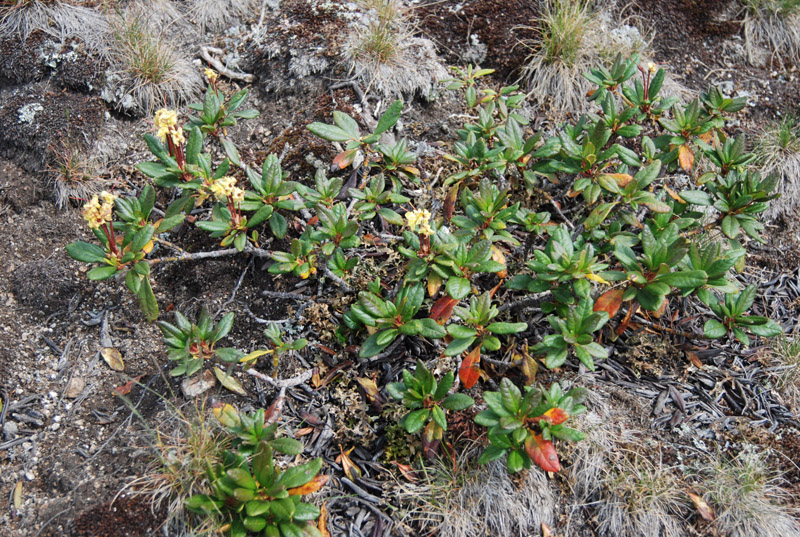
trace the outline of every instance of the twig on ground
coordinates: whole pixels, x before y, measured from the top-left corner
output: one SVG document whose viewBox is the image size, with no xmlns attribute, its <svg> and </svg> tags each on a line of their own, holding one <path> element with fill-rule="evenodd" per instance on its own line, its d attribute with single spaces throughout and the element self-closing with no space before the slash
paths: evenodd
<svg viewBox="0 0 800 537">
<path fill-rule="evenodd" d="M 236 72 L 229 69 L 218 59 L 210 54 L 212 53 L 220 55 L 224 54 L 224 50 L 213 47 L 205 46 L 201 46 L 200 51 L 201 57 L 217 71 L 224 76 L 232 80 L 240 80 L 251 84 L 255 79 L 254 75 L 248 73 Z"/>
<path fill-rule="evenodd" d="M 194 261 L 204 259 L 209 259 L 225 257 L 240 254 L 238 253 L 251 254 L 257 257 L 266 258 L 271 256 L 271 252 L 260 248 L 247 246 L 241 252 L 235 248 L 231 248 L 214 251 L 190 253 L 186 253 L 176 256 L 170 256 L 147 260 L 148 263 L 152 265 L 163 263 L 179 261 Z"/>
<path fill-rule="evenodd" d="M 275 387 L 284 388 L 293 387 L 307 382 L 313 376 L 313 370 L 308 370 L 290 379 L 279 380 L 271 377 L 252 368 L 247 368 L 246 372 L 251 375 L 270 384 Z"/>
<path fill-rule="evenodd" d="M 518 308 L 525 308 L 533 305 L 537 305 L 550 294 L 550 290 L 545 292 L 534 294 L 513 302 L 500 306 L 498 310 L 499 313 Z M 542 310 L 537 307 L 538 312 Z"/>
<path fill-rule="evenodd" d="M 349 479 L 344 477 L 339 480 L 346 485 L 359 497 L 364 500 L 371 503 L 378 504 L 384 503 L 382 499 L 367 492 Z"/>
<path fill-rule="evenodd" d="M 230 296 L 220 307 L 215 314 L 214 317 L 218 316 L 221 311 L 235 299 L 236 294 L 239 289 L 248 270 L 253 263 L 253 258 L 251 258 L 250 262 L 246 265 L 239 277 L 234 287 Z"/>
<path fill-rule="evenodd" d="M 353 293 L 353 289 L 342 279 L 334 274 L 330 269 L 326 267 L 322 267 L 325 275 L 327 277 L 334 281 L 345 293 Z"/>
</svg>

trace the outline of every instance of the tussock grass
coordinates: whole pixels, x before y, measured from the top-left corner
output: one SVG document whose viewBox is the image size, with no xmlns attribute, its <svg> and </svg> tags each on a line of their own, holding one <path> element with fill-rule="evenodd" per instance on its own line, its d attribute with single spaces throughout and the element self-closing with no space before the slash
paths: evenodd
<svg viewBox="0 0 800 537">
<path fill-rule="evenodd" d="M 570 114 L 578 115 L 587 111 L 594 106 L 586 100 L 586 94 L 592 85 L 582 76 L 599 63 L 612 61 L 619 53 L 626 57 L 639 53 L 645 63 L 650 52 L 648 39 L 631 20 L 618 21 L 611 12 L 597 8 L 591 0 L 540 0 L 541 15 L 533 28 L 538 34 L 537 39 L 520 43 L 530 51 L 519 80 L 529 91 L 533 102 L 549 111 L 556 120 L 561 120 Z M 681 85 L 676 83 L 668 76 L 663 89 L 664 94 L 685 98 L 687 93 Z"/>
<path fill-rule="evenodd" d="M 606 491 L 603 499 L 597 506 L 598 531 L 602 535 L 625 537 L 648 537 L 657 535 L 664 537 L 678 537 L 687 535 L 684 518 L 688 513 L 687 497 L 679 483 L 677 477 L 679 470 L 664 466 L 661 461 L 651 461 L 650 456 L 633 452 L 624 457 L 617 463 L 607 468 L 603 480 Z"/>
<path fill-rule="evenodd" d="M 60 147 L 52 147 L 50 151 L 52 155 L 52 163 L 48 170 L 50 177 L 50 182 L 53 187 L 56 206 L 63 209 L 69 205 L 71 200 L 86 200 L 102 189 L 103 183 L 99 176 L 96 164 L 87 156 L 85 150 L 67 140 L 63 142 Z"/>
<path fill-rule="evenodd" d="M 216 31 L 222 30 L 238 19 L 246 18 L 254 14 L 259 4 L 258 0 L 191 0 L 188 5 L 188 15 L 198 26 L 203 31 L 209 30 Z"/>
<path fill-rule="evenodd" d="M 745 46 L 748 62 L 755 66 L 763 65 L 768 59 L 795 64 L 800 60 L 800 0 L 741 0 L 746 9 L 744 20 L 744 26 Z"/>
<path fill-rule="evenodd" d="M 743 451 L 734 458 L 717 457 L 709 469 L 702 471 L 703 484 L 707 491 L 703 497 L 716 511 L 716 524 L 720 532 L 731 537 L 800 537 L 800 525 L 797 520 L 798 513 L 781 505 L 787 500 L 787 493 L 780 487 L 783 481 L 777 472 L 768 469 L 763 456 L 754 452 Z"/>
<path fill-rule="evenodd" d="M 477 459 L 482 448 L 475 446 L 459 451 L 457 458 L 458 471 L 454 474 L 451 460 L 440 460 L 436 466 L 428 469 L 425 481 L 415 484 L 405 483 L 399 486 L 401 501 L 417 506 L 405 516 L 404 522 L 419 526 L 423 534 L 434 534 L 444 537 L 481 537 L 487 535 L 539 535 L 542 522 L 552 526 L 555 520 L 556 499 L 544 473 L 535 468 L 516 477 L 508 475 L 504 461 L 495 461 L 482 466 L 477 466 Z"/>
<path fill-rule="evenodd" d="M 775 387 L 785 398 L 788 405 L 796 414 L 800 412 L 800 338 L 796 335 L 792 337 L 781 336 L 773 342 L 772 356 L 777 368 L 773 375 Z"/>
<path fill-rule="evenodd" d="M 0 2 L 0 38 L 9 38 L 15 35 L 24 41 L 33 32 L 40 31 L 62 41 L 71 38 L 81 39 L 92 50 L 103 50 L 106 44 L 105 40 L 109 27 L 107 19 L 104 14 L 91 8 L 58 1 L 30 0 L 12 2 Z"/>
<path fill-rule="evenodd" d="M 120 79 L 123 91 L 132 97 L 138 111 L 147 114 L 162 106 L 174 107 L 197 96 L 201 90 L 203 83 L 200 74 L 187 58 L 177 40 L 171 39 L 169 17 L 164 17 L 164 11 L 154 9 L 152 17 L 145 4 L 137 4 L 132 6 L 124 13 L 117 16 L 112 23 L 112 31 L 114 46 L 110 47 L 110 58 Z"/>
<path fill-rule="evenodd" d="M 361 0 L 360 5 L 366 11 L 364 20 L 357 24 L 351 32 L 344 47 L 344 56 L 352 75 L 363 82 L 367 88 L 385 96 L 410 96 L 418 92 L 426 97 L 431 94 L 437 82 L 447 77 L 447 72 L 438 60 L 433 42 L 416 36 L 406 8 L 399 0 Z"/>
<path fill-rule="evenodd" d="M 766 218 L 773 219 L 783 216 L 788 218 L 795 219 L 800 208 L 800 123 L 796 116 L 790 115 L 785 117 L 780 121 L 766 127 L 756 142 L 756 154 L 759 155 L 762 175 L 776 173 L 781 177 L 775 192 L 782 196 L 773 200 L 765 214 Z"/>
<path fill-rule="evenodd" d="M 154 459 L 144 474 L 126 485 L 134 494 L 148 497 L 156 511 L 163 509 L 169 514 L 165 525 L 172 535 L 194 535 L 185 531 L 195 518 L 185 507 L 186 500 L 192 495 L 207 493 L 207 468 L 221 462 L 223 453 L 228 447 L 229 439 L 208 415 L 205 405 L 190 407 L 186 412 L 169 404 L 168 416 L 156 429 L 150 430 Z"/>
</svg>

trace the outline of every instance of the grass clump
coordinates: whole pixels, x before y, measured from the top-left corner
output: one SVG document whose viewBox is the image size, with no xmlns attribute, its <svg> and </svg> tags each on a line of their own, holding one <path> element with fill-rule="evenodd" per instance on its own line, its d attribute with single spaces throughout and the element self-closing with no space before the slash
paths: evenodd
<svg viewBox="0 0 800 537">
<path fill-rule="evenodd" d="M 795 115 L 788 115 L 781 120 L 766 127 L 756 142 L 756 154 L 759 155 L 762 175 L 777 174 L 781 177 L 775 190 L 782 195 L 770 207 L 766 213 L 767 219 L 774 219 L 781 216 L 795 217 L 800 206 L 800 123 Z"/>
<path fill-rule="evenodd" d="M 417 524 L 421 534 L 435 534 L 445 537 L 469 537 L 487 535 L 538 535 L 543 523 L 552 526 L 555 522 L 556 499 L 544 473 L 536 469 L 526 472 L 518 479 L 509 475 L 502 460 L 479 466 L 476 464 L 478 447 L 456 450 L 456 471 L 451 460 L 437 459 L 435 466 L 426 467 L 425 479 L 417 483 L 404 483 L 400 494 L 402 502 L 416 505 L 406 516 L 405 521 Z"/>
<path fill-rule="evenodd" d="M 71 200 L 88 200 L 91 195 L 100 191 L 101 182 L 95 163 L 88 157 L 83 149 L 65 140 L 60 147 L 52 147 L 50 151 L 52 155 L 52 165 L 48 168 L 54 190 L 54 195 L 56 206 L 62 209 L 67 207 Z"/>
<path fill-rule="evenodd" d="M 745 9 L 744 26 L 745 46 L 748 62 L 756 66 L 764 64 L 771 60 L 783 63 L 797 64 L 800 59 L 800 0 L 742 0 Z"/>
<path fill-rule="evenodd" d="M 777 473 L 768 469 L 764 457 L 754 452 L 742 451 L 737 457 L 728 459 L 721 457 L 716 459 L 710 469 L 705 472 L 703 482 L 707 491 L 703 498 L 716 509 L 716 526 L 722 533 L 731 537 L 786 537 L 800 535 L 800 527 L 796 518 L 797 513 L 781 505 L 786 499 L 786 493 L 781 487 L 782 478 Z"/>
<path fill-rule="evenodd" d="M 793 337 L 783 337 L 776 339 L 773 345 L 773 355 L 777 368 L 773 376 L 775 384 L 775 388 L 785 397 L 789 406 L 797 413 L 800 408 L 800 339 L 797 336 Z"/>
<path fill-rule="evenodd" d="M 439 62 L 432 41 L 416 36 L 406 8 L 399 0 L 362 0 L 359 4 L 365 11 L 363 20 L 354 27 L 344 48 L 344 56 L 354 77 L 360 80 L 371 90 L 386 96 L 412 95 L 418 92 L 426 97 L 431 94 L 436 83 L 446 77 L 447 72 Z"/>
<path fill-rule="evenodd" d="M 599 62 L 612 59 L 619 54 L 629 56 L 636 53 L 646 55 L 648 47 L 647 41 L 636 27 L 625 23 L 617 23 L 611 14 L 596 8 L 591 0 L 541 0 L 541 15 L 534 28 L 538 35 L 536 39 L 521 43 L 531 51 L 521 72 L 520 82 L 526 86 L 533 100 L 541 107 L 548 107 L 556 119 L 562 119 L 570 112 L 578 114 L 588 110 L 585 96 L 591 85 L 582 75 Z"/>
<path fill-rule="evenodd" d="M 169 37 L 168 30 L 160 29 L 158 25 L 152 22 L 142 6 L 134 6 L 113 21 L 112 35 L 114 44 L 111 48 L 111 59 L 117 68 L 122 92 L 133 100 L 132 105 L 139 111 L 146 114 L 161 106 L 173 107 L 195 97 L 202 88 L 202 80 L 198 72 L 186 58 L 177 42 Z M 131 108 L 125 102 L 123 97 L 122 102 L 124 108 Z"/>
<path fill-rule="evenodd" d="M 88 6 L 50 0 L 18 0 L 16 1 L 0 1 L 0 37 L 6 39 L 16 36 L 25 41 L 31 33 L 38 31 L 62 41 L 72 38 L 82 39 L 90 49 L 102 51 L 105 49 L 108 23 L 104 14 Z"/>
</svg>

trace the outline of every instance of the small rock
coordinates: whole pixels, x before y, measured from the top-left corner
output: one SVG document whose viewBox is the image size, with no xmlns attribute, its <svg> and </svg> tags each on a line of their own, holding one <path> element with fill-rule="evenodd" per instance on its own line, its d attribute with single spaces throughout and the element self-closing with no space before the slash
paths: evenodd
<svg viewBox="0 0 800 537">
<path fill-rule="evenodd" d="M 9 421 L 4 424 L 3 429 L 3 433 L 6 440 L 13 439 L 17 435 L 19 430 L 17 424 L 13 422 Z"/>
<path fill-rule="evenodd" d="M 73 376 L 70 380 L 65 393 L 65 397 L 69 399 L 75 399 L 81 394 L 85 387 L 85 379 L 82 377 Z"/>
<path fill-rule="evenodd" d="M 181 384 L 182 392 L 187 399 L 195 397 L 203 393 L 212 388 L 216 385 L 216 381 L 211 371 L 207 370 L 190 378 L 185 379 Z"/>
</svg>

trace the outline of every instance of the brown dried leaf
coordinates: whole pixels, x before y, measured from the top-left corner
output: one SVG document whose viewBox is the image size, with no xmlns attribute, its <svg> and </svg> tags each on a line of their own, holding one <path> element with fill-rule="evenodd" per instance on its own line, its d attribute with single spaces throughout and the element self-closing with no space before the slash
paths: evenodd
<svg viewBox="0 0 800 537">
<path fill-rule="evenodd" d="M 391 464 L 394 464 L 401 472 L 404 477 L 409 481 L 413 483 L 419 480 L 416 473 L 410 465 L 402 464 L 396 461 L 391 461 Z"/>
<path fill-rule="evenodd" d="M 692 364 L 693 365 L 698 368 L 698 369 L 703 368 L 704 365 L 697 354 L 691 351 L 686 351 L 686 355 L 689 360 Z"/>
<path fill-rule="evenodd" d="M 18 481 L 14 489 L 13 496 L 13 502 L 14 508 L 18 511 L 22 504 L 23 481 Z"/>
<path fill-rule="evenodd" d="M 542 537 L 552 537 L 553 535 L 552 531 L 546 523 L 542 522 L 541 527 L 542 525 Z"/>
<path fill-rule="evenodd" d="M 322 537 L 331 537 L 327 529 L 327 507 L 326 509 L 327 502 L 324 502 L 320 509 L 320 514 L 318 520 L 318 529 Z"/>
<path fill-rule="evenodd" d="M 309 482 L 301 486 L 289 489 L 287 491 L 290 496 L 296 495 L 300 496 L 313 493 L 319 490 L 327 483 L 330 478 L 330 475 L 317 475 Z"/>
<path fill-rule="evenodd" d="M 135 383 L 139 382 L 143 375 L 139 375 L 121 386 L 116 387 L 113 391 L 118 395 L 126 395 L 130 393 Z"/>
<path fill-rule="evenodd" d="M 345 452 L 340 443 L 340 455 L 336 457 L 335 462 L 341 465 L 347 477 L 352 480 L 362 475 L 362 470 L 349 458 L 349 454 L 355 449 L 351 448 Z"/>
<path fill-rule="evenodd" d="M 116 348 L 110 347 L 102 347 L 100 351 L 101 355 L 107 364 L 114 370 L 120 372 L 124 370 L 124 363 L 122 359 L 121 353 Z"/>
<path fill-rule="evenodd" d="M 703 519 L 707 521 L 714 521 L 716 517 L 713 508 L 707 503 L 699 496 L 690 492 L 686 492 L 694 504 L 698 512 Z"/>
</svg>

